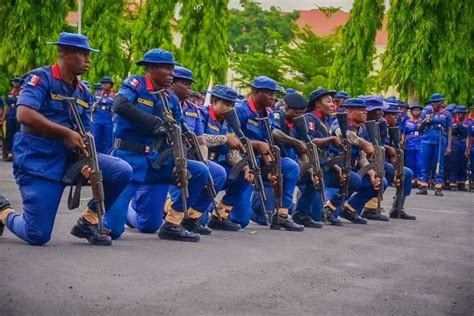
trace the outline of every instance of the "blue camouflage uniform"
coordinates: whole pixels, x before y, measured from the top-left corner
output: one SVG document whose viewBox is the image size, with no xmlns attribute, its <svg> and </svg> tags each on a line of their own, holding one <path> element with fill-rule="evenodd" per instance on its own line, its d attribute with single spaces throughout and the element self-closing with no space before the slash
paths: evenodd
<svg viewBox="0 0 474 316">
<path fill-rule="evenodd" d="M 172 157 L 165 159 L 159 170 L 152 168 L 151 164 L 158 158 L 160 154 L 167 146 L 166 142 L 162 142 L 162 147 L 157 150 L 153 145 L 157 138 L 150 132 L 145 131 L 142 126 L 136 124 L 120 114 L 116 114 L 114 122 L 114 136 L 116 140 L 111 154 L 129 162 L 133 169 L 132 181 L 122 193 L 113 207 L 104 219 L 104 223 L 111 231 L 111 238 L 119 238 L 124 230 L 129 203 L 139 187 L 143 185 L 170 184 L 171 208 L 177 212 L 184 212 L 180 188 L 174 183 L 173 170 L 174 165 Z M 136 108 L 149 114 L 157 116 L 164 120 L 165 109 L 159 97 L 154 94 L 155 89 L 150 78 L 146 76 L 131 76 L 123 82 L 117 94 L 126 97 Z M 188 187 L 189 192 L 188 205 L 192 208 L 203 212 L 212 201 L 207 201 L 207 205 L 202 209 L 204 203 L 196 204 L 201 196 L 207 194 L 204 189 L 208 179 L 209 172 L 206 166 L 201 162 L 188 159 L 188 171 L 191 175 Z M 167 90 L 164 97 L 169 105 L 172 116 L 183 127 L 184 121 L 178 98 Z M 126 143 L 130 144 L 129 148 L 141 148 L 141 150 L 132 150 L 125 147 Z"/>
<path fill-rule="evenodd" d="M 113 124 L 112 120 L 113 116 L 113 102 L 115 94 L 112 90 L 108 91 L 104 90 L 95 91 L 94 98 L 94 104 L 92 122 L 92 131 L 95 139 L 97 151 L 101 153 L 108 153 L 112 147 L 113 139 Z M 110 77 L 104 77 L 101 81 L 101 83 L 113 83 Z"/>
<path fill-rule="evenodd" d="M 248 99 L 243 101 L 235 107 L 236 112 L 240 122 L 242 130 L 245 136 L 252 140 L 256 140 L 265 142 L 269 139 L 264 126 L 258 119 L 260 116 L 250 95 Z M 281 167 L 283 187 L 283 192 L 282 207 L 289 210 L 292 206 L 293 193 L 295 189 L 299 173 L 299 167 L 297 163 L 288 157 L 282 157 L 281 162 Z M 231 214 L 231 220 L 239 224 L 243 227 L 247 226 L 251 215 L 247 209 L 236 209 Z M 260 198 L 258 199 L 257 194 L 253 192 L 252 203 L 252 210 L 255 214 L 252 215 L 258 223 L 261 220 L 257 214 L 262 214 Z M 235 201 L 234 205 L 243 198 L 237 194 L 240 193 L 233 190 L 229 190 L 226 195 L 228 199 Z M 267 114 L 270 120 L 270 125 L 273 125 L 271 113 L 271 109 L 267 109 Z M 268 182 L 266 175 L 263 175 L 264 182 Z M 248 187 L 251 185 L 247 183 L 246 186 Z"/>
<path fill-rule="evenodd" d="M 445 157 L 444 152 L 447 146 L 448 132 L 452 125 L 452 115 L 447 111 L 441 108 L 440 110 L 435 112 L 431 106 L 428 110 L 425 108 L 421 116 L 421 121 L 427 121 L 426 127 L 424 128 L 422 138 L 421 145 L 422 165 L 420 175 L 420 186 L 424 188 L 428 187 L 428 183 L 431 177 L 434 178 L 437 189 L 441 189 L 444 181 L 444 175 Z M 432 103 L 440 100 L 445 98 L 441 96 L 437 99 L 432 99 Z"/>
<path fill-rule="evenodd" d="M 74 162 L 69 158 L 78 153 L 65 146 L 62 139 L 50 139 L 40 132 L 32 131 L 26 127 L 20 132 L 15 135 L 13 171 L 23 199 L 23 205 L 24 211 L 22 215 L 16 213 L 8 217 L 7 226 L 15 235 L 31 244 L 38 245 L 44 244 L 50 239 L 55 217 L 65 185 L 61 180 L 67 168 Z M 62 80 L 58 64 L 32 70 L 28 75 L 18 99 L 18 106 L 26 106 L 40 113 L 48 120 L 71 129 L 75 129 L 75 125 L 71 119 L 67 104 L 61 98 L 65 96 L 75 98 L 77 108 L 86 129 L 90 131 L 90 109 L 87 101 L 90 97 L 90 93 L 83 84 L 78 81 L 72 86 Z M 117 158 L 99 154 L 98 159 L 103 178 L 105 198 L 105 207 L 108 211 L 111 206 L 130 180 L 132 170 L 128 164 L 122 160 Z M 96 211 L 94 202 L 90 201 L 88 206 L 91 210 Z"/>
<path fill-rule="evenodd" d="M 467 114 L 467 108 L 463 106 L 457 106 L 453 112 L 455 116 L 452 127 L 452 141 L 451 154 L 447 157 L 448 179 L 451 186 L 456 187 L 457 184 L 464 184 L 466 180 L 466 173 L 467 163 L 465 154 L 466 150 L 466 142 L 469 131 L 468 122 L 457 117 L 457 113 L 462 114 Z"/>
<path fill-rule="evenodd" d="M 412 119 L 407 120 L 403 127 L 402 132 L 405 136 L 405 162 L 407 167 L 412 170 L 414 179 L 417 180 L 420 176 L 421 167 L 422 163 L 421 148 L 421 136 L 419 127 L 421 122 L 419 119 Z"/>
<path fill-rule="evenodd" d="M 340 182 L 339 174 L 336 170 L 325 168 L 324 178 L 326 187 L 326 196 L 328 200 L 327 204 L 334 210 L 340 208 L 344 202 L 342 195 L 342 190 Z M 316 110 L 306 114 L 306 119 L 308 123 L 308 129 L 311 138 L 324 138 L 332 136 L 332 130 L 329 124 L 328 118 L 324 117 Z M 332 158 L 341 154 L 341 150 L 332 144 L 329 144 L 323 147 L 318 147 L 323 150 L 320 153 L 320 164 L 324 167 L 327 162 Z M 361 177 L 355 172 L 351 171 L 348 176 L 349 184 L 348 197 L 357 190 L 361 183 Z M 317 221 L 321 219 L 322 203 L 318 194 L 317 193 L 314 197 L 311 213 L 312 218 Z M 337 126 L 337 119 L 332 122 Z"/>
</svg>

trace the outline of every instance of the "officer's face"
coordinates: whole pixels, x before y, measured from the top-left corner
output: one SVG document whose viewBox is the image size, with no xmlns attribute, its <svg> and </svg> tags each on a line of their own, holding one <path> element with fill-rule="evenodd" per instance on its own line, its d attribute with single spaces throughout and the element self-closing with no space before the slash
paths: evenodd
<svg viewBox="0 0 474 316">
<path fill-rule="evenodd" d="M 234 106 L 234 102 L 233 102 L 226 100 L 215 98 L 213 100 L 213 106 L 214 112 L 219 120 L 223 118 L 223 113 L 225 113 L 231 110 Z"/>
<path fill-rule="evenodd" d="M 316 102 L 316 104 L 320 112 L 324 115 L 328 115 L 334 112 L 334 105 L 332 97 L 329 95 L 322 97 L 321 99 Z"/>
<path fill-rule="evenodd" d="M 102 85 L 102 89 L 106 90 L 110 90 L 112 88 L 112 84 L 110 83 L 103 83 Z"/>
<path fill-rule="evenodd" d="M 179 99 L 184 100 L 190 98 L 192 90 L 192 82 L 188 80 L 175 80 L 172 86 L 172 88 L 176 95 Z"/>
<path fill-rule="evenodd" d="M 150 76 L 154 83 L 159 85 L 161 87 L 169 87 L 172 85 L 173 81 L 173 73 L 174 65 L 170 64 L 161 64 L 157 65 L 152 65 L 148 67 L 148 72 Z"/>
<path fill-rule="evenodd" d="M 285 115 L 288 120 L 291 121 L 296 117 L 303 115 L 305 112 L 305 110 L 303 109 L 292 109 L 288 107 L 289 106 L 285 104 L 285 109 L 284 107 L 285 113 Z"/>
<path fill-rule="evenodd" d="M 85 50 L 68 49 L 63 52 L 62 58 L 67 65 L 67 66 L 75 76 L 81 75 L 88 71 L 90 64 L 90 52 Z"/>
<path fill-rule="evenodd" d="M 386 113 L 385 112 L 384 117 L 390 127 L 396 126 L 398 118 L 398 114 L 396 113 Z"/>
<path fill-rule="evenodd" d="M 255 94 L 256 102 L 259 105 L 265 107 L 272 107 L 275 103 L 275 91 L 264 89 L 258 89 Z"/>
<path fill-rule="evenodd" d="M 413 117 L 417 117 L 416 118 L 420 116 L 421 114 L 421 110 L 419 109 L 415 109 L 411 111 Z"/>
<path fill-rule="evenodd" d="M 361 107 L 362 108 L 349 108 L 347 109 L 348 115 L 348 117 L 350 120 L 360 124 L 365 122 L 367 119 L 367 111 L 366 109 Z"/>
<path fill-rule="evenodd" d="M 442 107 L 443 103 L 443 101 L 440 101 L 432 103 L 432 107 L 436 110 L 438 110 Z"/>
<path fill-rule="evenodd" d="M 374 120 L 379 121 L 382 117 L 382 110 L 378 109 L 371 111 L 367 113 L 367 117 L 371 120 Z"/>
</svg>

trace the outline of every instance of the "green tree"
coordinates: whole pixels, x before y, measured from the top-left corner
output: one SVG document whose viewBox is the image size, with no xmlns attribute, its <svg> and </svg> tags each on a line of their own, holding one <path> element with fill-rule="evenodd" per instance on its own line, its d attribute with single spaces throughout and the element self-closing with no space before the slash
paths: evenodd
<svg viewBox="0 0 474 316">
<path fill-rule="evenodd" d="M 291 87 L 306 94 L 319 87 L 328 87 L 328 79 L 329 71 L 333 61 L 339 43 L 336 36 L 319 37 L 308 28 L 304 28 L 303 30 L 296 32 L 296 37 L 294 41 L 283 53 L 282 58 L 285 70 L 290 76 L 283 80 L 282 84 L 286 87 Z"/>
<path fill-rule="evenodd" d="M 228 0 L 189 0 L 182 2 L 181 14 L 181 18 L 179 22 L 179 29 L 182 35 L 180 62 L 186 67 L 193 71 L 193 76 L 197 82 L 196 87 L 198 89 L 207 88 L 211 75 L 215 83 L 221 83 L 225 82 L 228 68 L 228 26 L 229 21 Z"/>
<path fill-rule="evenodd" d="M 474 96 L 474 29 L 472 25 L 472 18 L 474 15 L 474 3 L 471 1 L 441 1 L 438 13 L 442 14 L 438 20 L 439 26 L 438 37 L 434 38 L 438 47 L 435 51 L 439 56 L 436 60 L 434 71 L 435 85 L 432 89 L 444 93 L 450 103 L 467 104 Z"/>
<path fill-rule="evenodd" d="M 135 62 L 142 59 L 144 53 L 150 49 L 155 48 L 162 48 L 176 53 L 177 49 L 173 43 L 172 26 L 171 22 L 174 18 L 175 9 L 177 2 L 176 0 L 147 0 L 144 5 L 138 8 L 138 17 L 133 28 L 130 50 L 132 53 L 132 58 L 133 62 L 131 66 L 130 72 L 135 73 L 139 73 L 143 72 L 142 68 L 135 65 Z"/>
<path fill-rule="evenodd" d="M 230 11 L 229 36 L 229 41 L 232 51 L 238 54 L 248 53 L 247 54 L 259 53 L 275 55 L 279 54 L 281 46 L 291 41 L 294 37 L 295 25 L 294 23 L 298 17 L 297 12 L 283 14 L 278 8 L 272 7 L 268 10 L 263 10 L 258 2 L 251 0 L 241 0 L 240 3 L 243 9 L 241 10 L 233 9 Z"/>
<path fill-rule="evenodd" d="M 56 57 L 56 49 L 44 43 L 56 40 L 60 32 L 66 29 L 66 17 L 69 11 L 73 9 L 76 1 L 72 0 L 63 1 L 59 0 L 45 0 L 39 1 L 17 0 L 3 0 L 0 6 L 0 15 L 3 23 L 2 34 L 0 42 L 0 91 L 5 91 L 9 84 L 9 79 L 13 76 L 18 75 L 22 75 L 35 68 L 54 62 Z"/>
<path fill-rule="evenodd" d="M 121 40 L 120 35 L 124 25 L 123 17 L 125 4 L 124 0 L 107 1 L 99 0 L 89 0 L 84 1 L 83 14 L 83 24 L 84 32 L 90 39 L 92 46 L 99 49 L 101 53 L 95 54 L 91 54 L 92 60 L 92 66 L 85 77 L 92 83 L 97 82 L 104 76 L 111 76 L 117 79 L 122 79 L 127 75 L 127 71 L 125 61 L 125 53 L 121 46 Z"/>
<path fill-rule="evenodd" d="M 369 82 L 368 78 L 373 69 L 373 61 L 376 50 L 375 47 L 375 38 L 377 30 L 381 28 L 384 11 L 384 0 L 355 0 L 347 23 L 342 29 L 342 33 L 343 39 L 341 48 L 337 51 L 335 59 L 330 71 L 329 81 L 332 88 L 346 91 L 352 95 L 365 94 L 370 90 Z"/>
<path fill-rule="evenodd" d="M 379 79 L 381 88 L 386 88 L 391 85 L 395 87 L 403 98 L 408 97 L 410 103 L 415 102 L 414 98 L 421 101 L 433 91 L 433 81 L 432 72 L 435 66 L 436 52 L 436 42 L 441 41 L 438 22 L 439 16 L 439 0 L 423 1 L 405 1 L 393 0 L 390 5 L 387 18 L 388 43 L 387 48 L 381 59 L 382 67 Z"/>
<path fill-rule="evenodd" d="M 275 80 L 281 84 L 284 78 L 283 61 L 279 58 L 261 53 L 256 53 L 252 54 L 240 54 L 235 56 L 236 60 L 234 66 L 240 77 L 232 78 L 243 86 L 253 81 L 256 76 L 267 76 Z"/>
</svg>

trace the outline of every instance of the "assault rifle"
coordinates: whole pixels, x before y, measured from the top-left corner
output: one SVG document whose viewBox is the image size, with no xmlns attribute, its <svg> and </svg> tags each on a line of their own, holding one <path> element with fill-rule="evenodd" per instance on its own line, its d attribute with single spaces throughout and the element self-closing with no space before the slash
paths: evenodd
<svg viewBox="0 0 474 316">
<path fill-rule="evenodd" d="M 389 127 L 388 132 L 392 143 L 396 151 L 397 163 L 395 167 L 395 179 L 397 179 L 396 184 L 396 193 L 394 199 L 393 205 L 393 209 L 397 212 L 397 217 L 400 218 L 400 212 L 403 207 L 404 201 L 404 181 L 405 177 L 404 168 L 404 152 L 401 148 L 400 143 L 400 131 L 399 127 Z"/>
</svg>

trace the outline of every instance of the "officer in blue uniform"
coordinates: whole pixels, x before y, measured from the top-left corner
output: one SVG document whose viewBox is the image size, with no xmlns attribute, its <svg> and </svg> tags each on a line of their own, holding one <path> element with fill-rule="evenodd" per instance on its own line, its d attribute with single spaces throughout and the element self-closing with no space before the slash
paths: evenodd
<svg viewBox="0 0 474 316">
<path fill-rule="evenodd" d="M 0 97 L 0 138 L 1 142 L 2 154 L 4 160 L 7 159 L 7 153 L 5 149 L 6 149 L 5 132 L 4 127 L 5 129 L 4 123 L 5 125 L 5 117 L 4 119 L 5 108 L 3 100 L 4 99 Z"/>
<path fill-rule="evenodd" d="M 428 195 L 427 189 L 431 177 L 433 177 L 435 182 L 435 196 L 443 196 L 442 190 L 444 179 L 444 163 L 445 157 L 451 153 L 451 145 L 452 137 L 451 133 L 452 119 L 451 114 L 441 107 L 445 100 L 444 96 L 439 93 L 435 93 L 430 97 L 431 108 L 422 114 L 420 127 L 423 132 L 421 149 L 423 162 L 420 174 L 420 190 L 415 194 L 422 195 Z"/>
<path fill-rule="evenodd" d="M 171 201 L 164 221 L 157 235 L 162 239 L 167 239 L 185 241 L 199 241 L 199 234 L 189 232 L 181 225 L 184 218 L 184 213 L 188 211 L 183 202 L 181 183 L 177 182 L 177 175 L 186 170 L 177 170 L 174 165 L 173 157 L 165 155 L 169 146 L 166 140 L 168 133 L 168 126 L 165 121 L 173 120 L 184 129 L 186 129 L 178 98 L 169 89 L 173 81 L 174 57 L 170 52 L 159 49 L 151 49 L 144 54 L 144 58 L 136 64 L 146 68 L 146 76 L 132 75 L 123 82 L 114 100 L 114 133 L 115 141 L 112 154 L 129 162 L 133 169 L 132 181 L 122 193 L 110 211 L 105 217 L 104 223 L 111 231 L 112 238 L 118 238 L 124 231 L 129 202 L 141 185 L 169 184 Z M 188 159 L 187 164 L 189 198 L 187 198 L 187 204 L 195 213 L 201 213 L 212 202 L 204 188 L 208 180 L 209 171 L 204 163 Z"/>
<path fill-rule="evenodd" d="M 127 223 L 140 231 L 149 233 L 157 231 L 162 221 L 163 207 L 169 185 L 147 185 L 139 189 L 130 203 L 127 218 Z M 193 79 L 191 71 L 185 67 L 175 66 L 174 70 L 172 90 L 179 100 L 187 128 L 196 135 L 200 144 L 202 153 L 207 153 L 206 141 L 208 138 L 204 133 L 202 118 L 199 110 L 196 105 L 189 101 Z M 209 205 L 204 205 L 197 213 L 192 209 L 188 210 L 182 223 L 183 227 L 188 230 L 203 235 L 209 235 L 212 231 L 208 228 L 202 225 L 199 220 L 203 212 L 204 214 Z M 226 178 L 226 174 L 225 169 L 213 161 L 208 161 L 208 166 L 210 173 L 213 178 L 216 191 L 219 192 L 223 186 Z M 167 208 L 172 201 L 168 199 Z M 207 195 L 204 200 L 210 200 Z"/>
<path fill-rule="evenodd" d="M 101 89 L 94 94 L 95 99 L 93 108 L 92 129 L 96 144 L 97 151 L 101 153 L 108 153 L 112 147 L 113 137 L 112 133 L 113 125 L 112 119 L 113 115 L 113 102 L 115 94 L 113 90 L 113 81 L 111 77 L 103 77 L 101 80 Z"/>
<path fill-rule="evenodd" d="M 84 150 L 83 138 L 75 130 L 75 124 L 71 119 L 68 106 L 63 97 L 72 97 L 86 129 L 90 131 L 90 109 L 87 100 L 91 97 L 86 87 L 75 77 L 83 74 L 89 67 L 89 52 L 98 50 L 91 49 L 86 36 L 69 33 L 60 33 L 58 42 L 50 43 L 58 46 L 59 59 L 54 65 L 34 69 L 28 74 L 17 102 L 17 117 L 22 126 L 20 131 L 15 135 L 13 171 L 23 199 L 23 214 L 17 214 L 5 200 L 0 207 L 0 226 L 6 225 L 17 237 L 33 245 L 41 245 L 49 241 L 57 211 L 65 185 L 62 180 L 66 170 L 75 160 L 80 150 Z M 110 208 L 129 181 L 132 174 L 131 166 L 117 158 L 99 154 L 98 159 L 103 178 L 106 211 Z M 75 237 L 86 238 L 92 245 L 111 245 L 110 237 L 98 229 L 98 220 L 94 201 L 90 201 L 88 207 L 71 232 Z M 83 175 L 88 176 L 91 171 L 86 165 L 82 170 Z"/>
<path fill-rule="evenodd" d="M 452 141 L 451 154 L 447 158 L 447 165 L 449 172 L 449 190 L 454 191 L 459 190 L 463 191 L 467 190 L 465 186 L 467 162 L 465 153 L 466 151 L 466 141 L 468 136 L 469 130 L 466 119 L 468 111 L 465 106 L 458 105 L 453 112 L 454 116 L 452 128 Z"/>
<path fill-rule="evenodd" d="M 421 149 L 421 142 L 420 123 L 421 125 L 420 117 L 422 109 L 421 105 L 414 105 L 410 107 L 411 118 L 406 121 L 403 127 L 402 132 L 402 144 L 404 149 L 405 155 L 405 163 L 408 168 L 412 170 L 413 174 L 413 184 L 418 185 L 420 174 L 422 162 Z"/>
<path fill-rule="evenodd" d="M 252 140 L 253 147 L 262 157 L 263 180 L 266 182 L 274 183 L 276 179 L 271 173 L 265 171 L 265 167 L 271 158 L 271 153 L 267 142 L 268 136 L 263 123 L 259 119 L 266 117 L 271 118 L 271 107 L 273 106 L 275 98 L 275 93 L 283 89 L 274 80 L 265 76 L 259 76 L 250 84 L 251 88 L 251 92 L 249 97 L 236 106 L 236 110 L 242 130 L 246 137 Z M 281 158 L 282 186 L 283 195 L 281 208 L 275 210 L 271 220 L 270 228 L 278 230 L 283 229 L 291 231 L 303 231 L 304 227 L 294 223 L 289 214 L 289 210 L 292 206 L 293 195 L 299 174 L 299 167 L 296 162 L 287 157 Z M 244 227 L 248 224 L 250 213 L 245 210 L 239 210 L 239 213 L 233 212 L 233 219 Z M 259 199 L 254 198 L 255 203 L 252 203 L 252 208 L 255 213 L 260 214 L 263 212 L 261 208 Z M 237 192 L 231 189 L 225 193 L 231 196 L 231 199 L 238 199 Z"/>
<path fill-rule="evenodd" d="M 306 99 L 299 93 L 289 93 L 283 98 L 284 109 L 277 109 L 273 111 L 274 133 L 279 142 L 282 157 L 287 157 L 299 163 L 306 160 L 303 155 L 306 155 L 306 146 L 303 139 L 306 139 L 306 135 L 299 135 L 294 126 L 293 119 L 304 114 L 308 103 Z M 298 180 L 298 186 L 301 193 L 292 216 L 294 222 L 305 227 L 312 228 L 322 228 L 322 224 L 312 219 L 310 215 L 315 198 L 319 203 L 319 214 L 322 210 L 321 204 L 325 202 L 318 198 L 319 194 L 315 187 L 317 183 L 318 179 L 313 179 L 308 172 L 303 173 Z"/>
<path fill-rule="evenodd" d="M 333 97 L 335 92 L 323 88 L 314 90 L 310 94 L 306 117 L 308 127 L 309 135 L 314 143 L 321 149 L 320 153 L 320 163 L 323 167 L 335 156 L 341 154 L 341 150 L 342 144 L 340 138 L 331 134 L 330 120 L 334 111 Z M 326 221 L 331 225 L 341 226 L 342 222 L 336 217 L 337 211 L 344 202 L 341 189 L 341 184 L 344 179 L 340 165 L 335 164 L 330 167 L 326 167 L 324 177 L 327 201 L 321 201 L 320 194 L 315 194 L 311 208 L 311 218 L 317 221 L 321 221 L 323 208 Z M 353 193 L 361 183 L 361 179 L 355 172 L 350 172 L 349 177 L 349 195 Z"/>
<path fill-rule="evenodd" d="M 12 151 L 14 135 L 19 131 L 20 127 L 16 117 L 17 110 L 16 108 L 16 104 L 20 90 L 20 86 L 21 78 L 15 77 L 11 80 L 12 88 L 7 94 L 5 99 L 6 103 L 3 120 L 6 122 L 6 140 L 4 152 L 4 156 L 6 153 L 6 159 L 11 162 L 12 159 Z"/>
<path fill-rule="evenodd" d="M 102 89 L 102 85 L 99 81 L 99 83 L 95 83 L 93 88 L 94 88 L 95 93 L 100 92 L 98 91 Z"/>
<path fill-rule="evenodd" d="M 411 194 L 413 175 L 412 170 L 404 166 L 404 173 L 403 194 L 400 205 L 398 205 L 399 209 L 392 208 L 390 212 L 390 218 L 398 218 L 408 220 L 416 220 L 416 217 L 408 214 L 404 208 L 404 204 L 407 197 Z M 388 183 L 398 182 L 400 180 L 393 177 L 395 176 L 394 165 L 398 163 L 395 150 L 392 145 L 390 138 L 386 137 L 384 141 L 386 153 L 391 153 L 386 156 L 387 160 L 385 164 L 385 172 Z M 389 107 L 383 110 L 384 119 L 387 124 L 387 129 L 385 134 L 388 134 L 388 127 L 395 127 L 399 125 L 400 109 L 399 104 L 389 103 Z"/>
<path fill-rule="evenodd" d="M 348 130 L 348 139 L 352 146 L 351 148 L 352 154 L 351 160 L 353 171 L 356 171 L 369 163 L 367 157 L 368 155 L 372 155 L 374 151 L 373 145 L 369 142 L 369 136 L 364 124 L 366 120 L 367 113 L 365 100 L 360 98 L 348 99 L 344 104 L 346 110 L 348 114 L 349 127 Z M 369 170 L 363 177 L 360 185 L 355 193 L 345 202 L 340 216 L 356 224 L 367 224 L 367 220 L 360 216 L 365 205 L 368 201 L 377 196 L 379 186 L 382 185 L 386 188 L 388 184 L 386 179 L 379 179 L 373 170 Z M 333 128 L 336 135 L 341 134 L 337 122 Z"/>
<path fill-rule="evenodd" d="M 250 183 L 254 180 L 247 165 L 243 166 L 242 170 L 238 170 L 237 177 L 231 179 L 229 176 L 233 168 L 237 166 L 242 159 L 241 153 L 242 145 L 232 129 L 227 123 L 224 118 L 224 113 L 232 109 L 237 99 L 237 93 L 231 88 L 222 85 L 218 85 L 210 92 L 211 96 L 211 104 L 207 107 L 200 108 L 203 122 L 206 144 L 209 149 L 209 160 L 219 164 L 226 170 L 227 177 L 223 188 L 225 191 L 224 195 L 218 205 L 209 209 L 211 213 L 209 217 L 208 226 L 213 229 L 217 230 L 236 231 L 242 228 L 240 224 L 231 220 L 232 212 L 236 205 L 240 205 L 239 211 L 245 210 L 249 210 L 250 192 Z"/>
</svg>

